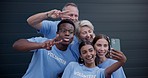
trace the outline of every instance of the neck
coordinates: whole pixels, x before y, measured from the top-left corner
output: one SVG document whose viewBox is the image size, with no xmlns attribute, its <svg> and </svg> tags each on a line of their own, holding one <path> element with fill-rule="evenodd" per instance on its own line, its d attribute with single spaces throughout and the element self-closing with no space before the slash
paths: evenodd
<svg viewBox="0 0 148 78">
<path fill-rule="evenodd" d="M 95 63 L 91 63 L 93 64 L 85 64 L 86 67 L 91 68 L 92 68 L 96 66 Z"/>
<path fill-rule="evenodd" d="M 99 64 L 102 63 L 108 59 L 104 56 L 101 56 L 100 59 Z"/>
<path fill-rule="evenodd" d="M 60 50 L 64 51 L 68 49 L 66 48 L 69 46 L 65 46 L 61 44 L 56 44 L 56 47 Z"/>
</svg>

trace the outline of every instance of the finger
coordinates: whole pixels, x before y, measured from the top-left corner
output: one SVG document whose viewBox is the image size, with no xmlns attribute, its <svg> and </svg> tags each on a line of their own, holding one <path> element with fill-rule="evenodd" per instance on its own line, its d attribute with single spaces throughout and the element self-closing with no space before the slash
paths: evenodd
<svg viewBox="0 0 148 78">
<path fill-rule="evenodd" d="M 60 15 L 61 11 L 59 10 L 55 11 L 55 13 L 56 17 L 60 17 Z"/>
<path fill-rule="evenodd" d="M 69 10 L 65 10 L 65 11 L 60 12 L 60 14 L 66 14 L 70 12 Z"/>
<path fill-rule="evenodd" d="M 54 42 L 54 44 L 58 44 L 62 42 L 64 40 L 61 40 Z"/>
<path fill-rule="evenodd" d="M 120 54 L 116 52 L 111 52 L 111 54 L 112 58 L 121 59 L 122 59 L 122 54 Z"/>
<path fill-rule="evenodd" d="M 62 39 L 59 39 L 59 34 L 57 34 L 57 35 L 53 40 L 53 44 L 55 44 L 59 43 L 63 41 Z"/>
<path fill-rule="evenodd" d="M 70 19 L 70 16 L 68 15 L 60 15 L 61 18 L 66 19 Z"/>
<path fill-rule="evenodd" d="M 111 50 L 116 52 L 118 51 L 113 48 L 111 48 Z"/>
<path fill-rule="evenodd" d="M 59 35 L 58 33 L 54 39 L 53 37 L 53 42 L 54 42 L 58 41 Z"/>
<path fill-rule="evenodd" d="M 47 50 L 51 50 L 52 47 L 46 47 Z"/>
<path fill-rule="evenodd" d="M 69 11 L 67 10 L 65 11 L 63 11 L 59 13 L 60 17 L 63 18 L 69 18 L 71 16 L 68 15 Z"/>
<path fill-rule="evenodd" d="M 120 52 L 111 52 L 111 54 L 115 56 L 122 57 L 123 54 Z"/>
</svg>

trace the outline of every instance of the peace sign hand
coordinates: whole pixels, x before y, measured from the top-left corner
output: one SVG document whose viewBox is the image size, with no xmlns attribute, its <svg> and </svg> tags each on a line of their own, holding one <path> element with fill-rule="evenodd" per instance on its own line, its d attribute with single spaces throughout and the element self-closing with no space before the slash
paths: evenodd
<svg viewBox="0 0 148 78">
<path fill-rule="evenodd" d="M 58 44 L 63 41 L 58 39 L 58 34 L 54 39 L 45 41 L 42 45 L 42 48 L 44 48 L 48 50 L 51 50 L 52 46 L 56 44 Z"/>
</svg>

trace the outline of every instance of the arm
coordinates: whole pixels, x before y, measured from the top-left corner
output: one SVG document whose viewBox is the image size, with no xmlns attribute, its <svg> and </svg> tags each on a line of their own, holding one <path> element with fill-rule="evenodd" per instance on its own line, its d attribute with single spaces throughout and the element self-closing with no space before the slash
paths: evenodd
<svg viewBox="0 0 148 78">
<path fill-rule="evenodd" d="M 106 68 L 105 72 L 106 74 L 106 78 L 110 78 L 112 73 L 118 69 L 123 65 L 125 64 L 123 63 L 125 63 L 127 59 L 125 55 L 121 52 L 119 52 L 113 49 L 114 52 L 111 52 L 111 55 L 113 59 L 117 60 L 119 61 L 113 64 L 107 68 Z"/>
<path fill-rule="evenodd" d="M 43 20 L 44 20 L 50 17 L 53 18 L 59 18 L 60 16 L 61 11 L 59 10 L 51 10 L 51 11 L 39 13 L 31 16 L 27 19 L 28 24 L 34 28 L 38 30 L 41 28 L 42 24 L 41 24 Z"/>
<path fill-rule="evenodd" d="M 15 50 L 24 51 L 28 51 L 36 49 L 38 49 L 42 48 L 42 43 L 30 42 L 26 39 L 21 39 L 17 40 L 13 45 L 13 48 L 17 49 Z"/>
<path fill-rule="evenodd" d="M 32 50 L 39 49 L 43 48 L 49 50 L 53 47 L 52 46 L 61 42 L 63 41 L 61 40 L 57 40 L 58 38 L 58 34 L 54 39 L 50 40 L 45 39 L 47 40 L 45 40 L 42 38 L 37 37 L 39 38 L 32 38 L 31 41 L 30 41 L 26 39 L 20 39 L 16 41 L 13 45 L 13 48 L 17 49 L 15 50 L 24 51 L 28 51 Z M 45 42 L 42 42 L 43 41 Z"/>
</svg>

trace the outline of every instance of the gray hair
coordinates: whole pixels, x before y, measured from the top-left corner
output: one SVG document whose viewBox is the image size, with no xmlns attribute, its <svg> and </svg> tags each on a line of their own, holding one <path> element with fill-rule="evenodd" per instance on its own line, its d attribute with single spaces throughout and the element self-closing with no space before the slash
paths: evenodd
<svg viewBox="0 0 148 78">
<path fill-rule="evenodd" d="M 87 27 L 93 30 L 94 32 L 94 27 L 92 23 L 90 21 L 86 20 L 82 20 L 76 23 L 76 36 L 78 37 L 80 33 L 80 28 L 85 27 Z"/>
</svg>

